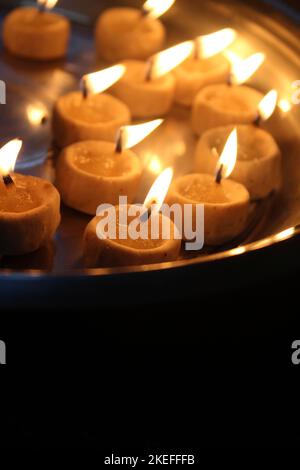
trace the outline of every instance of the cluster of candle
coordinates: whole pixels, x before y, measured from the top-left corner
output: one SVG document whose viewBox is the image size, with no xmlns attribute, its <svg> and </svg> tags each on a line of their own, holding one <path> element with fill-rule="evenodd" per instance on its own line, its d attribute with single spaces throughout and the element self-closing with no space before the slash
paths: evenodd
<svg viewBox="0 0 300 470">
<path fill-rule="evenodd" d="M 93 216 L 101 203 L 117 205 L 119 196 L 126 195 L 130 204 L 136 196 L 143 169 L 139 158 L 131 149 L 163 123 L 162 119 L 156 119 L 142 124 L 130 125 L 132 118 L 154 118 L 167 115 L 174 103 L 191 107 L 191 127 L 200 138 L 195 151 L 195 173 L 180 177 L 171 184 L 172 172 L 166 170 L 159 177 L 147 196 L 144 206 L 148 207 L 149 200 L 159 200 L 161 206 L 165 197 L 169 204 L 191 205 L 203 204 L 205 209 L 205 244 L 218 245 L 233 239 L 243 232 L 248 222 L 250 201 L 260 199 L 279 189 L 281 184 L 280 151 L 273 137 L 259 126 L 269 118 L 276 107 L 277 93 L 273 90 L 264 97 L 260 92 L 243 84 L 259 69 L 264 60 L 264 54 L 255 54 L 234 66 L 220 53 L 235 40 L 236 34 L 229 28 L 182 43 L 160 52 L 165 36 L 165 30 L 158 19 L 175 1 L 148 0 L 141 11 L 127 8 L 107 10 L 99 19 L 96 26 L 96 43 L 99 54 L 107 60 L 124 62 L 82 77 L 80 89 L 59 98 L 55 105 L 53 117 L 53 133 L 55 142 L 62 150 L 58 159 L 56 171 L 56 183 L 59 193 L 50 183 L 34 178 L 11 173 L 21 145 L 19 140 L 12 141 L 0 150 L 0 171 L 3 181 L 0 185 L 0 254 L 15 254 L 34 251 L 53 236 L 60 220 L 59 207 L 60 196 L 67 206 Z M 19 55 L 39 59 L 57 58 L 65 53 L 69 27 L 68 22 L 45 10 L 54 6 L 55 0 L 38 1 L 40 9 L 18 9 L 10 14 L 4 23 L 4 42 L 8 50 Z M 172 238 L 167 242 L 163 240 L 106 240 L 96 235 L 97 215 L 88 225 L 84 235 L 84 254 L 89 266 L 151 263 L 178 258 L 181 242 Z M 38 47 L 37 31 L 49 46 Z M 102 93 L 110 87 L 111 93 Z"/>
</svg>

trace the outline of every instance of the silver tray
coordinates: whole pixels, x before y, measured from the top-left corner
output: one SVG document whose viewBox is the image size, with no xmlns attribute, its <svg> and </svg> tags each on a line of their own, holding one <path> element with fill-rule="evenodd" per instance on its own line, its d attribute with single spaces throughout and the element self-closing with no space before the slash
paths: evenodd
<svg viewBox="0 0 300 470">
<path fill-rule="evenodd" d="M 282 243 L 285 239 L 298 237 L 299 231 L 297 227 L 300 221 L 300 106 L 295 106 L 287 113 L 278 110 L 265 127 L 275 136 L 282 150 L 284 185 L 281 193 L 257 204 L 247 231 L 237 240 L 216 250 L 206 249 L 199 253 L 187 256 L 183 253 L 179 260 L 169 263 L 118 269 L 84 269 L 81 263 L 81 237 L 89 218 L 65 207 L 62 208 L 62 223 L 52 244 L 28 256 L 2 259 L 0 266 L 1 291 L 2 282 L 24 283 L 24 281 L 51 280 L 51 285 L 55 285 L 55 280 L 81 280 L 98 279 L 98 290 L 102 279 L 112 278 L 122 274 L 149 272 L 179 272 L 180 268 L 193 267 L 194 276 L 211 262 L 229 259 Z M 0 124 L 2 141 L 14 136 L 22 137 L 25 144 L 18 171 L 41 176 L 53 181 L 55 176 L 56 151 L 51 144 L 51 128 L 49 120 L 45 125 L 32 124 L 28 118 L 29 109 L 39 109 L 50 117 L 53 104 L 58 96 L 70 90 L 77 89 L 80 77 L 85 73 L 96 70 L 106 65 L 95 58 L 92 21 L 82 13 L 66 12 L 73 20 L 73 30 L 70 50 L 66 61 L 42 65 L 19 60 L 0 50 L 0 78 L 7 83 L 7 105 L 1 107 Z M 297 39 L 298 26 L 269 7 L 265 8 L 261 2 L 252 2 L 250 6 L 238 1 L 195 1 L 188 2 L 178 0 L 173 8 L 163 19 L 168 31 L 168 45 L 225 27 L 234 27 L 239 34 L 237 42 L 231 49 L 242 56 L 258 51 L 266 52 L 267 59 L 265 64 L 250 84 L 265 92 L 272 88 L 277 88 L 281 98 L 289 98 L 292 91 L 291 83 L 300 78 L 300 43 Z M 159 158 L 162 167 L 173 164 L 176 176 L 191 170 L 193 150 L 196 140 L 189 127 L 189 111 L 175 106 L 161 129 L 135 149 L 145 164 L 144 177 L 136 200 L 141 201 L 155 176 L 148 164 L 152 157 Z M 101 9 L 95 2 L 87 2 L 93 19 Z M 295 228 L 281 234 L 285 229 Z"/>
</svg>

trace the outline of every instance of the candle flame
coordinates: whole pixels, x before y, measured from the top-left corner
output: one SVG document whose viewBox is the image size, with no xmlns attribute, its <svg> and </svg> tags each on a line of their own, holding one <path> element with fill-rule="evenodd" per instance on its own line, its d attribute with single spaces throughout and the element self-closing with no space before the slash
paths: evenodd
<svg viewBox="0 0 300 470">
<path fill-rule="evenodd" d="M 149 191 L 145 199 L 143 206 L 148 209 L 150 208 L 152 204 L 155 204 L 155 212 L 159 212 L 163 204 L 173 178 L 173 170 L 170 166 L 162 172 L 156 179 Z"/>
<path fill-rule="evenodd" d="M 194 47 L 194 41 L 186 41 L 184 42 L 158 53 L 150 58 L 151 70 L 150 79 L 158 78 L 166 74 L 179 65 L 190 56 L 193 51 Z"/>
<path fill-rule="evenodd" d="M 271 90 L 261 101 L 259 104 L 259 114 L 262 120 L 265 121 L 269 119 L 272 115 L 275 110 L 277 104 L 278 96 L 278 92 L 275 90 Z"/>
<path fill-rule="evenodd" d="M 237 129 L 235 128 L 231 133 L 228 138 L 225 145 L 222 153 L 218 162 L 216 172 L 217 170 L 217 174 L 221 169 L 222 178 L 228 178 L 231 174 L 236 164 L 238 148 Z"/>
<path fill-rule="evenodd" d="M 265 59 L 265 54 L 261 53 L 257 53 L 252 55 L 246 59 L 241 61 L 236 61 L 233 65 L 231 75 L 231 83 L 234 85 L 240 85 L 246 82 L 259 68 L 263 63 Z"/>
<path fill-rule="evenodd" d="M 170 9 L 173 4 L 175 3 L 175 0 L 147 0 L 143 6 L 143 10 L 147 15 L 149 17 L 153 19 L 155 19 L 163 15 L 166 11 Z"/>
<path fill-rule="evenodd" d="M 37 126 L 41 124 L 43 119 L 47 114 L 47 112 L 43 105 L 28 105 L 26 111 L 27 116 L 29 121 L 32 125 Z"/>
<path fill-rule="evenodd" d="M 206 35 L 200 36 L 195 39 L 195 45 L 196 51 L 199 51 L 199 58 L 209 58 L 222 52 L 233 43 L 236 38 L 236 31 L 230 28 L 226 28 L 219 31 Z"/>
<path fill-rule="evenodd" d="M 38 4 L 46 9 L 48 9 L 49 10 L 54 8 L 58 1 L 59 0 L 37 0 Z"/>
<path fill-rule="evenodd" d="M 124 74 L 127 68 L 123 65 L 119 64 L 119 65 L 112 66 L 102 70 L 93 73 L 87 74 L 82 77 L 82 81 L 84 84 L 84 86 L 89 93 L 97 94 L 102 92 L 109 88 L 119 80 Z"/>
<path fill-rule="evenodd" d="M 140 124 L 121 127 L 119 131 L 117 147 L 123 150 L 132 148 L 143 140 L 150 134 L 158 127 L 163 123 L 163 119 L 158 119 Z"/>
<path fill-rule="evenodd" d="M 13 172 L 14 170 L 17 159 L 22 146 L 22 141 L 19 139 L 13 139 L 3 146 L 0 150 L 0 172 L 1 176 L 6 176 Z"/>
</svg>

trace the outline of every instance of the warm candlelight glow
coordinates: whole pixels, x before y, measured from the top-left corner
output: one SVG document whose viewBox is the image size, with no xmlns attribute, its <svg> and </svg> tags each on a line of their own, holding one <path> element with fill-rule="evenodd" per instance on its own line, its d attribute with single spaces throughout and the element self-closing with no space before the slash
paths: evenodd
<svg viewBox="0 0 300 470">
<path fill-rule="evenodd" d="M 87 74 L 82 77 L 82 81 L 87 92 L 90 93 L 97 94 L 102 92 L 109 88 L 114 84 L 125 74 L 126 68 L 124 65 L 119 64 L 90 74 Z"/>
<path fill-rule="evenodd" d="M 283 113 L 286 113 L 290 111 L 292 107 L 291 103 L 286 99 L 280 99 L 278 103 L 278 107 L 280 108 Z"/>
<path fill-rule="evenodd" d="M 259 104 L 259 112 L 260 118 L 264 121 L 268 120 L 272 115 L 275 110 L 278 98 L 278 94 L 276 90 L 271 90 L 261 101 Z"/>
<path fill-rule="evenodd" d="M 1 176 L 6 176 L 13 172 L 14 170 L 17 159 L 22 146 L 22 141 L 19 139 L 14 139 L 9 142 L 3 146 L 0 150 L 0 172 Z"/>
<path fill-rule="evenodd" d="M 148 161 L 147 166 L 148 171 L 155 175 L 159 175 L 162 171 L 162 164 L 160 158 L 156 155 L 154 154 L 150 154 Z"/>
<path fill-rule="evenodd" d="M 32 125 L 36 126 L 40 125 L 47 114 L 47 112 L 44 106 L 42 105 L 28 105 L 26 111 L 27 116 L 29 121 Z"/>
<path fill-rule="evenodd" d="M 49 10 L 54 8 L 58 1 L 59 0 L 37 0 L 38 4 L 42 7 Z"/>
<path fill-rule="evenodd" d="M 273 236 L 273 239 L 276 241 L 283 241 L 289 238 L 295 234 L 296 230 L 294 227 L 291 227 Z"/>
<path fill-rule="evenodd" d="M 236 85 L 240 85 L 246 82 L 259 68 L 265 60 L 265 55 L 262 53 L 257 53 L 252 55 L 246 59 L 241 61 L 237 61 L 233 63 L 231 75 L 231 84 Z"/>
<path fill-rule="evenodd" d="M 143 6 L 143 11 L 147 13 L 148 16 L 154 19 L 159 17 L 163 15 L 166 11 L 170 9 L 171 7 L 175 2 L 175 0 L 147 0 Z"/>
<path fill-rule="evenodd" d="M 179 65 L 190 56 L 193 51 L 194 47 L 194 41 L 186 41 L 177 45 L 167 49 L 153 56 L 150 60 L 151 70 L 150 77 L 151 79 L 158 78 L 166 74 Z"/>
<path fill-rule="evenodd" d="M 143 140 L 158 127 L 163 123 L 163 119 L 158 119 L 141 124 L 126 126 L 121 127 L 119 133 L 117 140 L 117 150 L 121 151 L 123 150 L 132 148 Z"/>
<path fill-rule="evenodd" d="M 218 179 L 228 178 L 231 174 L 235 166 L 237 157 L 238 146 L 237 131 L 236 127 L 231 133 L 228 138 L 220 158 L 218 162 L 216 170 L 217 176 L 220 175 Z"/>
<path fill-rule="evenodd" d="M 150 208 L 152 204 L 155 204 L 155 212 L 159 212 L 163 204 L 169 189 L 173 176 L 173 170 L 170 166 L 162 172 L 157 178 L 150 189 L 148 194 L 145 199 L 143 206 L 148 209 Z"/>
<path fill-rule="evenodd" d="M 225 50 L 228 46 L 232 44 L 236 37 L 236 33 L 233 29 L 229 28 L 225 28 L 217 32 L 202 36 L 197 37 L 195 40 L 195 46 L 196 50 L 199 55 L 199 58 L 209 58 Z"/>
</svg>

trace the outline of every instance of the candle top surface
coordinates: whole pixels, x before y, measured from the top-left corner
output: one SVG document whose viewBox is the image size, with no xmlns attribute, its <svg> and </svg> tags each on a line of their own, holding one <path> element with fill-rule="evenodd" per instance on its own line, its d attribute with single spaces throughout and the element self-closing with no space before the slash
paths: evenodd
<svg viewBox="0 0 300 470">
<path fill-rule="evenodd" d="M 10 20 L 17 22 L 25 29 L 32 29 L 32 27 L 47 27 L 56 26 L 57 22 L 62 20 L 67 21 L 64 17 L 55 13 L 48 11 L 40 12 L 37 7 L 22 7 L 14 10 L 10 13 Z"/>
<path fill-rule="evenodd" d="M 118 177 L 126 175 L 132 171 L 132 159 L 134 155 L 131 151 L 126 150 L 120 153 L 115 153 L 115 144 L 107 142 L 84 142 L 73 145 L 72 161 L 76 167 L 83 171 L 88 173 L 105 177 Z"/>
<path fill-rule="evenodd" d="M 257 159 L 261 159 L 267 157 L 276 150 L 277 145 L 272 136 L 264 130 L 252 125 L 237 125 L 238 139 L 238 149 L 237 160 L 243 162 L 251 161 Z M 229 134 L 232 130 L 232 126 L 225 126 L 227 127 L 218 128 L 208 131 L 207 135 L 209 147 L 212 149 L 215 148 L 220 156 Z"/>
<path fill-rule="evenodd" d="M 239 113 L 244 112 L 251 112 L 255 114 L 257 113 L 259 103 L 263 96 L 260 92 L 250 87 L 242 85 L 238 86 L 231 86 L 223 84 L 213 85 L 208 86 L 201 91 L 196 99 L 204 100 L 204 102 L 209 102 L 214 107 L 225 112 L 227 111 L 231 113 L 235 112 Z"/>
<path fill-rule="evenodd" d="M 39 187 L 37 183 L 37 179 L 18 174 L 13 174 L 12 177 L 14 184 L 6 186 L 1 177 L 0 186 L 0 213 L 6 212 L 7 213 L 21 213 L 29 211 L 39 206 L 41 199 L 39 195 Z"/>
<path fill-rule="evenodd" d="M 216 183 L 215 177 L 207 174 L 192 174 L 190 175 L 186 175 L 175 182 L 177 190 L 183 197 L 193 202 L 212 204 L 227 204 L 248 196 L 247 190 L 241 185 L 231 180 L 223 179 L 220 184 Z"/>
<path fill-rule="evenodd" d="M 117 238 L 112 240 L 113 242 L 131 249 L 142 250 L 149 250 L 158 248 L 162 246 L 166 241 L 161 237 L 158 239 L 151 239 L 151 217 L 146 221 L 140 223 L 148 228 L 149 237 L 144 240 L 140 238 L 136 240 L 131 238 L 128 229 L 133 221 L 134 217 L 127 215 L 127 226 L 122 224 L 122 220 L 120 220 L 120 207 L 116 207 L 116 225 L 117 229 L 116 232 Z M 119 236 L 121 223 L 123 228 L 123 229 L 127 235 L 127 239 L 121 239 Z M 160 213 L 159 216 L 158 214 L 160 228 L 159 232 L 161 235 L 162 229 L 162 223 L 163 219 Z M 171 235 L 173 227 L 175 226 L 171 225 Z M 136 229 L 139 230 L 139 224 Z M 127 209 L 124 207 L 123 211 Z"/>
<path fill-rule="evenodd" d="M 110 95 L 102 93 L 103 94 L 88 95 L 88 97 L 84 98 L 81 92 L 73 92 L 61 97 L 56 104 L 64 115 L 65 114 L 76 120 L 90 124 L 107 123 L 116 119 L 124 116 L 128 117 L 128 111 L 126 106 L 122 102 Z"/>
</svg>

